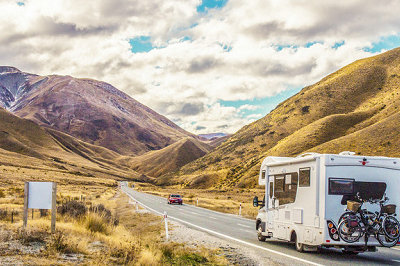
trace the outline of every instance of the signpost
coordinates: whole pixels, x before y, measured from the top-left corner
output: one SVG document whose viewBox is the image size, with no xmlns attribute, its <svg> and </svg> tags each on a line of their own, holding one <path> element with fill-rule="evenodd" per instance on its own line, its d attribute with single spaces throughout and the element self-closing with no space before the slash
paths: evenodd
<svg viewBox="0 0 400 266">
<path fill-rule="evenodd" d="M 24 203 L 23 222 L 23 226 L 25 229 L 27 225 L 28 215 L 28 209 L 34 209 L 51 209 L 51 232 L 53 233 L 55 232 L 56 214 L 56 190 L 57 184 L 53 182 L 25 182 L 25 194 Z"/>
<path fill-rule="evenodd" d="M 164 217 L 165 225 L 166 241 L 170 240 L 169 239 L 168 224 L 168 220 L 167 220 L 168 218 L 167 213 L 168 212 L 164 211 Z"/>
</svg>

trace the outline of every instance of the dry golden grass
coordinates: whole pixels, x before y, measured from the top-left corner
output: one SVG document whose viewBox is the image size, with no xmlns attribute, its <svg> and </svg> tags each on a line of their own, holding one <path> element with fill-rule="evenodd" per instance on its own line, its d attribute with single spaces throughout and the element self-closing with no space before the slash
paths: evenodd
<svg viewBox="0 0 400 266">
<path fill-rule="evenodd" d="M 216 265 L 223 265 L 228 264 L 223 257 L 217 256 L 218 251 L 188 249 L 182 245 L 164 242 L 164 235 L 162 218 L 149 213 L 136 213 L 130 204 L 126 195 L 116 191 L 115 181 L 111 180 L 94 179 L 85 176 L 80 182 L 71 177 L 71 185 L 64 175 L 59 176 L 55 175 L 50 181 L 59 181 L 57 199 L 58 205 L 69 200 L 78 199 L 83 195 L 87 207 L 102 204 L 111 211 L 113 217 L 119 221 L 118 225 L 108 222 L 104 214 L 91 212 L 81 217 L 75 218 L 68 215 L 57 215 L 56 234 L 50 235 L 50 214 L 41 218 L 38 210 L 34 214 L 33 220 L 29 211 L 28 226 L 26 230 L 21 230 L 22 224 L 23 184 L 22 180 L 16 180 L 16 186 L 4 182 L 2 188 L 5 195 L 0 200 L 0 210 L 12 207 L 20 213 L 14 216 L 14 224 L 10 221 L 9 217 L 0 220 L 0 239 L 5 243 L 14 243 L 21 252 L 0 244 L 0 254 L 13 262 L 31 263 L 40 265 L 47 264 L 74 264 L 78 262 L 85 264 L 102 265 L 110 264 L 115 265 L 125 264 L 130 265 L 197 265 L 201 264 Z M 38 172 L 31 172 L 25 169 L 14 169 L 7 167 L 8 177 L 17 177 L 20 170 L 24 171 L 32 177 Z M 40 245 L 41 251 L 30 253 L 24 252 L 32 245 Z M 77 261 L 65 258 L 65 254 L 71 254 Z"/>
</svg>

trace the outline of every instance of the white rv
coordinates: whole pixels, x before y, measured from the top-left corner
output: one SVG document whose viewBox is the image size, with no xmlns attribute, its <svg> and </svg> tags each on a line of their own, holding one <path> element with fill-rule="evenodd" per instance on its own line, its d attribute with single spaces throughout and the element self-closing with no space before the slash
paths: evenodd
<svg viewBox="0 0 400 266">
<path fill-rule="evenodd" d="M 320 247 L 332 247 L 341 248 L 344 252 L 353 253 L 376 250 L 376 246 L 380 246 L 379 242 L 372 236 L 365 243 L 365 237 L 354 243 L 349 244 L 340 239 L 337 232 L 339 218 L 345 212 L 347 200 L 358 193 L 364 194 L 365 197 L 382 197 L 385 192 L 390 204 L 396 204 L 398 213 L 400 202 L 400 158 L 357 156 L 350 152 L 343 152 L 337 155 L 309 153 L 294 158 L 290 157 L 266 157 L 262 163 L 259 178 L 259 185 L 265 186 L 265 199 L 259 202 L 257 196 L 254 200 L 254 206 L 261 206 L 256 221 L 256 227 L 259 240 L 264 241 L 271 237 L 287 241 L 294 242 L 298 251 L 313 251 Z M 379 205 L 366 203 L 364 207 L 372 211 L 379 211 Z"/>
</svg>

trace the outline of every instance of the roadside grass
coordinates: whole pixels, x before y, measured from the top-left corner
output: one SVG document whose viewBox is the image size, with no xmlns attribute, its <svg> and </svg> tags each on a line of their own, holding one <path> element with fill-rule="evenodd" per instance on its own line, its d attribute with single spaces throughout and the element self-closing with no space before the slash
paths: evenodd
<svg viewBox="0 0 400 266">
<path fill-rule="evenodd" d="M 0 264 L 30 264 L 43 265 L 74 264 L 97 265 L 213 265 L 228 265 L 227 260 L 219 254 L 219 250 L 208 250 L 204 248 L 193 249 L 171 242 L 165 242 L 164 229 L 161 217 L 154 215 L 143 210 L 136 212 L 129 202 L 129 198 L 117 190 L 117 184 L 115 180 L 82 176 L 69 178 L 65 173 L 47 173 L 48 179 L 37 178 L 42 175 L 42 170 L 17 168 L 6 166 L 0 166 L 1 179 L 0 184 L 2 194 L 0 198 Z M 29 181 L 54 181 L 58 183 L 57 190 L 57 207 L 64 206 L 75 201 L 82 205 L 86 212 L 76 216 L 67 212 L 63 215 L 57 213 L 56 234 L 50 235 L 50 212 L 34 210 L 32 219 L 32 211 L 29 209 L 28 224 L 26 230 L 22 230 L 23 201 L 24 180 Z M 13 213 L 13 223 L 11 223 L 11 213 Z"/>
<path fill-rule="evenodd" d="M 177 186 L 171 187 L 161 187 L 146 183 L 136 183 L 131 182 L 130 185 L 134 184 L 136 189 L 140 191 L 167 198 L 169 194 L 177 193 L 182 195 L 184 204 L 197 205 L 197 198 L 198 200 L 198 206 L 201 207 L 216 211 L 238 215 L 239 213 L 240 203 L 242 207 L 241 216 L 248 218 L 255 218 L 258 213 L 258 208 L 254 207 L 252 203 L 254 196 L 259 196 L 260 200 L 265 193 L 264 189 L 248 189 L 232 188 L 220 190 L 204 189 L 195 189 L 181 188 Z"/>
</svg>

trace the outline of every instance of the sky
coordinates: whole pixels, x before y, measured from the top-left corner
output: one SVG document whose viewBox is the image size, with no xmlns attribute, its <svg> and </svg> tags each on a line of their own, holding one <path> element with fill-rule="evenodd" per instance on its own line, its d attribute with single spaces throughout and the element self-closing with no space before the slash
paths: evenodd
<svg viewBox="0 0 400 266">
<path fill-rule="evenodd" d="M 280 102 L 342 67 L 358 59 L 374 55 L 396 47 L 400 46 L 400 0 L 387 0 L 384 4 L 376 0 L 321 1 L 311 0 L 145 0 L 95 0 L 91 1 L 69 0 L 0 0 L 0 65 L 8 65 L 16 67 L 23 71 L 44 75 L 52 74 L 69 75 L 80 78 L 93 78 L 107 82 L 170 119 L 188 131 L 199 134 L 218 132 L 233 133 L 242 127 L 264 116 Z"/>
</svg>

